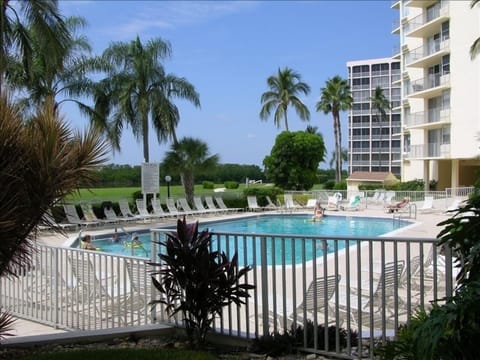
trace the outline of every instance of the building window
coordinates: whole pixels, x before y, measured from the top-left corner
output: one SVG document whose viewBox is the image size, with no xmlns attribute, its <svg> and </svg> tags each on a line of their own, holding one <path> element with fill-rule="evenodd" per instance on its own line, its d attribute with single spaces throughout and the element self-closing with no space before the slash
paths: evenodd
<svg viewBox="0 0 480 360">
<path fill-rule="evenodd" d="M 442 75 L 451 73 L 450 72 L 450 55 L 448 54 L 449 55 L 444 55 L 442 58 Z"/>
<path fill-rule="evenodd" d="M 445 21 L 447 22 L 442 23 L 441 30 L 441 37 L 442 41 L 448 40 L 449 38 L 449 21 Z"/>
</svg>

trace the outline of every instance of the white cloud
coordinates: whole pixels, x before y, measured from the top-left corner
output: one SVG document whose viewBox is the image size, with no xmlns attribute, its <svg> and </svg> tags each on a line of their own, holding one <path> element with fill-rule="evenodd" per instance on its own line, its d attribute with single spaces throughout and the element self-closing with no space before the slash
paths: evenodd
<svg viewBox="0 0 480 360">
<path fill-rule="evenodd" d="M 158 29 L 162 29 L 175 28 L 183 25 L 203 23 L 220 17 L 245 11 L 257 5 L 257 3 L 253 1 L 157 1 L 138 2 L 137 0 L 133 11 L 127 14 L 128 18 L 121 23 L 107 29 L 107 32 L 122 38 L 130 38 L 133 36 Z"/>
</svg>

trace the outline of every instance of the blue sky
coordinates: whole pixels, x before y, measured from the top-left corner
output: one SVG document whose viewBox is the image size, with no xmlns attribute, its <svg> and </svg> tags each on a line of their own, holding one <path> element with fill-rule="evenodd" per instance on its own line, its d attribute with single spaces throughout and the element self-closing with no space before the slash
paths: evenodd
<svg viewBox="0 0 480 360">
<path fill-rule="evenodd" d="M 197 109 L 188 102 L 177 101 L 181 118 L 177 131 L 178 137 L 187 136 L 198 138 L 209 144 L 210 153 L 219 155 L 221 163 L 255 164 L 261 166 L 265 156 L 269 154 L 276 137 L 284 128 L 277 129 L 272 118 L 265 122 L 259 119 L 261 94 L 267 90 L 266 79 L 280 68 L 289 67 L 300 73 L 303 81 L 310 85 L 311 93 L 302 99 L 311 112 L 310 123 L 299 120 L 292 108 L 289 114 L 289 127 L 291 131 L 304 130 L 308 124 L 316 126 L 323 135 L 328 153 L 327 163 L 334 146 L 331 114 L 315 113 L 315 105 L 320 96 L 320 90 L 328 79 L 336 75 L 347 77 L 346 61 L 390 57 L 399 39 L 391 34 L 392 24 L 398 15 L 390 6 L 391 0 L 363 1 L 242 1 L 86 1 L 60 0 L 62 14 L 81 16 L 89 23 L 84 32 L 88 37 L 96 54 L 100 54 L 112 41 L 131 41 L 138 35 L 143 42 L 158 36 L 172 44 L 173 54 L 164 64 L 167 71 L 188 79 L 200 94 L 201 108 Z M 136 142 L 129 129 L 125 129 L 121 145 L 121 151 L 111 155 L 110 163 L 139 165 L 143 160 L 141 144 Z M 61 110 L 74 127 L 84 128 L 89 120 L 80 116 L 73 105 L 64 105 Z M 150 140 L 150 161 L 161 161 L 170 144 L 159 144 L 153 134 Z M 347 131 L 347 113 L 341 117 L 343 142 L 346 147 Z"/>
</svg>

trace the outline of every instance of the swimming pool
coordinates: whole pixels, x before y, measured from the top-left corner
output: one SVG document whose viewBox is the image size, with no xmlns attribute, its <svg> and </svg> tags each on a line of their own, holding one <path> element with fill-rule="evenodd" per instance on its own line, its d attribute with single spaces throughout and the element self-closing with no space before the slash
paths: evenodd
<svg viewBox="0 0 480 360">
<path fill-rule="evenodd" d="M 303 259 L 310 260 L 315 256 L 323 256 L 323 249 L 327 246 L 327 252 L 334 251 L 335 240 L 326 240 L 326 244 L 308 238 L 312 236 L 367 237 L 378 237 L 411 224 L 407 221 L 394 221 L 390 218 L 378 218 L 350 216 L 327 216 L 318 221 L 311 221 L 311 215 L 299 214 L 290 214 L 286 215 L 260 215 L 230 220 L 211 222 L 199 222 L 199 230 L 208 229 L 212 232 L 243 234 L 248 234 L 239 243 L 234 245 L 232 239 L 224 236 L 213 237 L 213 247 L 223 249 L 231 254 L 236 250 L 238 252 L 240 264 L 252 264 L 256 255 L 261 251 L 259 238 L 253 234 L 268 234 L 266 246 L 269 259 L 268 263 L 278 263 L 283 257 L 287 258 L 286 264 L 301 263 Z M 144 232 L 120 234 L 118 242 L 112 243 L 112 234 L 95 238 L 93 242 L 104 252 L 145 257 L 149 257 L 151 241 L 150 232 L 146 229 Z M 132 248 L 124 245 L 129 243 L 133 235 L 138 235 L 143 247 L 136 247 Z M 342 249 L 345 245 L 343 241 L 336 242 L 338 249 Z"/>
</svg>

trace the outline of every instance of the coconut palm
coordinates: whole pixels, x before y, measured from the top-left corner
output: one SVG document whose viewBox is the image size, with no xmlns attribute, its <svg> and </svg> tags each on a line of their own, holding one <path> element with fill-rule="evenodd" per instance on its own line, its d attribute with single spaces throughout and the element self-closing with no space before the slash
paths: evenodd
<svg viewBox="0 0 480 360">
<path fill-rule="evenodd" d="M 0 276 L 15 276 L 30 265 L 37 225 L 44 224 L 63 231 L 42 216 L 59 201 L 83 186 L 92 186 L 96 173 L 95 168 L 104 162 L 108 150 L 98 131 L 90 130 L 83 134 L 72 132 L 54 113 L 53 109 L 44 109 L 30 119 L 25 119 L 20 110 L 7 99 L 4 93 L 0 98 L 0 183 L 0 198 Z M 8 313 L 0 313 L 0 338 L 8 333 Z"/>
<path fill-rule="evenodd" d="M 476 57 L 480 51 L 480 37 L 478 37 L 473 43 L 471 46 L 470 50 L 470 54 L 472 59 Z M 471 7 L 472 8 L 480 2 L 480 0 L 472 0 L 470 5 Z"/>
<path fill-rule="evenodd" d="M 208 145 L 201 140 L 189 137 L 184 137 L 175 144 L 171 144 L 171 150 L 167 152 L 161 166 L 164 171 L 174 174 L 179 174 L 184 188 L 186 198 L 189 203 L 193 205 L 194 191 L 194 177 L 195 173 L 202 172 L 206 170 L 211 170 L 216 167 L 219 161 L 218 155 L 209 155 Z"/>
<path fill-rule="evenodd" d="M 382 165 L 381 161 L 382 153 L 382 123 L 387 117 L 386 111 L 390 109 L 391 107 L 389 99 L 385 95 L 383 90 L 381 87 L 377 86 L 374 91 L 373 96 L 368 99 L 371 101 L 371 109 L 376 111 L 374 116 L 379 125 L 380 136 L 379 143 L 380 141 L 379 152 L 379 171 L 381 171 L 381 167 Z"/>
<path fill-rule="evenodd" d="M 342 149 L 341 127 L 340 118 L 340 111 L 346 111 L 352 107 L 353 100 L 347 80 L 343 79 L 338 75 L 326 81 L 326 86 L 321 89 L 321 97 L 316 106 L 316 112 L 323 111 L 325 114 L 332 113 L 333 118 L 333 122 L 335 142 L 336 161 L 335 172 L 336 182 L 341 182 L 342 162 L 342 157 L 341 153 Z"/>
<path fill-rule="evenodd" d="M 91 48 L 87 38 L 82 35 L 77 35 L 78 30 L 84 27 L 86 23 L 84 19 L 79 17 L 70 17 L 65 20 L 65 24 L 71 36 L 65 45 L 63 54 L 54 61 L 49 61 L 50 54 L 45 52 L 45 38 L 34 28 L 28 29 L 31 42 L 33 63 L 29 76 L 18 63 L 12 70 L 8 81 L 14 88 L 19 89 L 20 94 L 27 94 L 20 102 L 28 109 L 34 111 L 39 107 L 51 106 L 56 110 L 62 102 L 71 101 L 76 102 L 82 112 L 91 115 L 92 109 L 79 100 L 81 96 L 89 95 L 94 84 L 87 78 L 87 74 L 96 71 L 105 70 L 97 59 L 89 57 Z M 62 100 L 56 101 L 61 94 Z"/>
<path fill-rule="evenodd" d="M 113 43 L 102 54 L 102 59 L 112 67 L 106 78 L 99 82 L 94 94 L 96 115 L 92 120 L 107 130 L 113 148 L 119 150 L 119 140 L 124 126 L 131 126 L 134 136 L 139 140 L 143 140 L 143 153 L 145 162 L 149 162 L 149 117 L 160 143 L 170 138 L 176 143 L 175 129 L 179 120 L 179 111 L 173 102 L 175 98 L 188 100 L 196 106 L 200 106 L 199 95 L 192 84 L 185 79 L 166 73 L 160 61 L 171 54 L 170 44 L 160 38 L 153 39 L 142 45 L 139 37 L 129 43 L 121 42 Z"/>
<path fill-rule="evenodd" d="M 65 45 L 69 43 L 69 39 L 70 35 L 59 12 L 57 0 L 26 0 L 20 1 L 0 0 L 0 74 L 0 81 L 3 82 L 3 78 L 8 71 L 11 60 L 16 57 L 20 58 L 26 74 L 31 75 L 30 70 L 33 64 L 31 39 L 28 29 L 35 29 L 36 33 L 41 35 L 44 40 L 45 52 L 51 56 L 47 60 L 55 62 L 57 58 L 63 54 Z"/>
<path fill-rule="evenodd" d="M 309 85 L 301 81 L 301 75 L 290 68 L 286 67 L 282 70 L 278 69 L 277 76 L 272 75 L 267 80 L 269 91 L 264 92 L 261 97 L 262 108 L 260 112 L 260 119 L 266 121 L 274 110 L 274 122 L 278 129 L 283 118 L 285 124 L 285 128 L 288 132 L 288 118 L 287 114 L 289 105 L 293 106 L 297 114 L 301 120 L 308 121 L 310 117 L 310 113 L 308 109 L 297 96 L 300 94 L 308 95 L 310 91 Z"/>
</svg>

